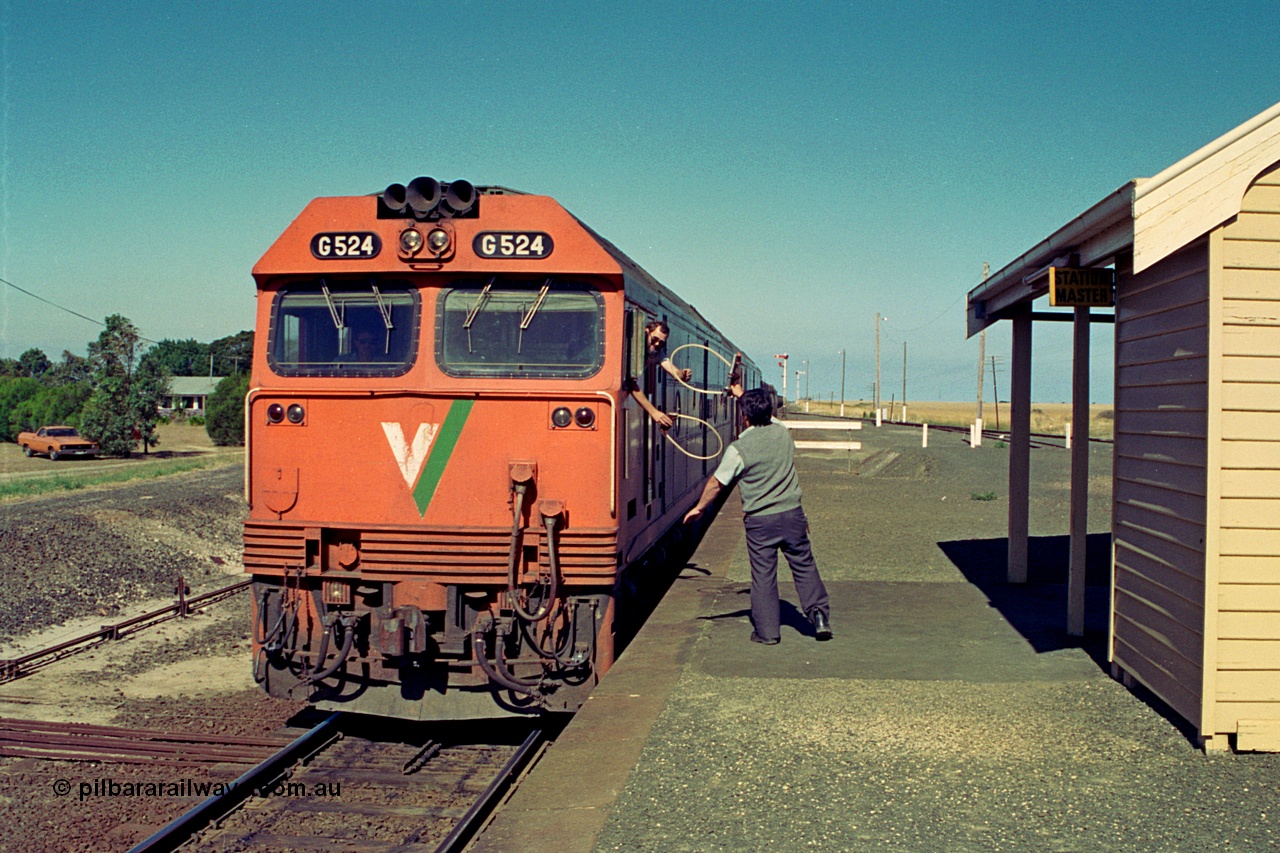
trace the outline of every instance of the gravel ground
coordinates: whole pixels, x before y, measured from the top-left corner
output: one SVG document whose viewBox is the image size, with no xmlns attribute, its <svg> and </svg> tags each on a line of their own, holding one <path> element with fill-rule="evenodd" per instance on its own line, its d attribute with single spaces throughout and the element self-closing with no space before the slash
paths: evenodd
<svg viewBox="0 0 1280 853">
<path fill-rule="evenodd" d="M 1280 841 L 1280 755 L 1206 756 L 1120 685 L 1104 678 L 1089 684 L 957 685 L 953 682 L 841 681 L 819 686 L 810 681 L 742 678 L 728 682 L 687 671 L 659 719 L 640 762 L 598 842 L 597 851 L 797 850 L 938 851 L 1176 851 L 1273 849 Z"/>
<path fill-rule="evenodd" d="M 246 511 L 242 495 L 243 472 L 238 466 L 228 467 L 150 480 L 0 503 L 0 643 L 75 617 L 95 616 L 106 622 L 132 603 L 159 598 L 171 601 L 180 575 L 195 593 L 229 583 L 240 574 L 242 524 Z"/>
<path fill-rule="evenodd" d="M 241 525 L 246 512 L 242 496 L 242 467 L 236 465 L 189 474 L 0 503 L 0 630 L 9 646 L 38 647 L 172 601 L 177 575 L 183 576 L 194 594 L 240 579 Z M 78 653 L 0 687 L 0 715 L 33 719 L 76 721 L 167 731 L 258 736 L 278 731 L 302 706 L 265 696 L 250 679 L 248 598 L 241 594 L 196 614 Z M 0 850 L 99 851 L 126 850 L 204 798 L 93 793 L 94 783 L 177 785 L 232 781 L 247 768 L 237 765 L 181 768 L 104 763 L 0 758 Z M 54 783 L 68 783 L 71 793 L 60 795 Z"/>
</svg>

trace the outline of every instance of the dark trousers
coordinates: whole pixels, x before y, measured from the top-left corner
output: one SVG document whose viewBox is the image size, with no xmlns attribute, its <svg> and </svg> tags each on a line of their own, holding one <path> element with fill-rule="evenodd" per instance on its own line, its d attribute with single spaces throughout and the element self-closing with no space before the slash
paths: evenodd
<svg viewBox="0 0 1280 853">
<path fill-rule="evenodd" d="M 777 550 L 781 549 L 789 564 L 803 612 L 807 615 L 816 609 L 829 617 L 829 598 L 813 557 L 807 529 L 809 524 L 801 507 L 779 513 L 744 517 L 747 545 L 752 570 L 751 601 L 752 622 L 756 635 L 767 640 L 780 638 L 780 605 L 777 581 Z"/>
</svg>

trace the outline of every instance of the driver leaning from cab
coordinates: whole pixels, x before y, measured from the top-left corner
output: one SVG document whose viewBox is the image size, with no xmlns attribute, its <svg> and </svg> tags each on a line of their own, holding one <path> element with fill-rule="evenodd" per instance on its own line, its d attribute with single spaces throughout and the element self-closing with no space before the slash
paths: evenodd
<svg viewBox="0 0 1280 853">
<path fill-rule="evenodd" d="M 662 376 L 658 373 L 659 368 L 678 381 L 689 382 L 693 372 L 687 368 L 682 369 L 675 367 L 666 351 L 666 346 L 670 333 L 669 325 L 663 320 L 656 320 L 645 325 L 646 352 L 643 369 L 644 386 L 634 377 L 628 377 L 626 388 L 659 427 L 665 431 L 673 425 L 673 417 L 659 410 L 647 396 L 655 391 Z"/>
</svg>

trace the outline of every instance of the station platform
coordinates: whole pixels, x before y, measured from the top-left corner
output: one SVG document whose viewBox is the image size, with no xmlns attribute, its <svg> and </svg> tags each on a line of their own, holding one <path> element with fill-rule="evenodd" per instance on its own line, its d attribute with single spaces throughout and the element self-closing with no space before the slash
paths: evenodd
<svg viewBox="0 0 1280 853">
<path fill-rule="evenodd" d="M 833 640 L 819 643 L 801 612 L 782 557 L 783 642 L 768 647 L 749 642 L 749 574 L 738 495 L 732 494 L 664 599 L 585 705 L 469 848 L 476 851 L 910 850 L 1190 850 L 1280 842 L 1277 756 L 1206 756 L 1159 703 L 1110 679 L 1105 654 L 1109 546 L 1105 532 L 1091 537 L 1086 637 L 1066 636 L 1066 452 L 1041 449 L 1033 457 L 1031 580 L 1017 587 L 1004 583 L 1005 454 L 941 434 L 924 450 L 916 430 L 884 427 L 862 432 L 863 452 L 802 451 L 796 458 L 818 564 L 831 597 Z M 1091 451 L 1094 481 L 1109 489 L 1110 447 L 1102 444 Z M 1107 528 L 1105 492 L 1092 508 L 1095 527 Z"/>
</svg>

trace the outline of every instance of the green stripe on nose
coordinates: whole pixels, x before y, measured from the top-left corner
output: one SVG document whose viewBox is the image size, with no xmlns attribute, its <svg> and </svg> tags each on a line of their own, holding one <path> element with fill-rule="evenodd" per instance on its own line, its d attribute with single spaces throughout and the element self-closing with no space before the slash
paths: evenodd
<svg viewBox="0 0 1280 853">
<path fill-rule="evenodd" d="M 413 497 L 421 515 L 425 515 L 469 415 L 474 401 L 458 399 L 454 401 L 432 444 L 430 452 L 420 477 L 413 491 Z"/>
</svg>

